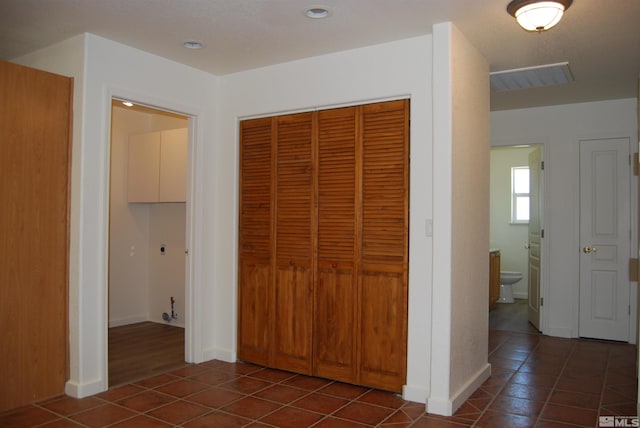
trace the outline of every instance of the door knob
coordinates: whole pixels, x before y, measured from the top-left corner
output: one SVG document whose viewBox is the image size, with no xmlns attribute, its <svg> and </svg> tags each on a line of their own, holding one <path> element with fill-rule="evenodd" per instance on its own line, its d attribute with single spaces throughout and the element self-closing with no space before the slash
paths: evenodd
<svg viewBox="0 0 640 428">
<path fill-rule="evenodd" d="M 587 254 L 593 253 L 597 252 L 597 248 L 595 247 L 591 247 L 587 245 L 583 247 L 583 252 Z"/>
</svg>

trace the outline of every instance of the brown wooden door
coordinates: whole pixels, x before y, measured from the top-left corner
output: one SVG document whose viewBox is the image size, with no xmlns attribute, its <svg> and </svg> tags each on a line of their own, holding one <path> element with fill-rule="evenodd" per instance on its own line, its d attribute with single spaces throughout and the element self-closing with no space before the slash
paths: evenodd
<svg viewBox="0 0 640 428">
<path fill-rule="evenodd" d="M 67 378 L 68 368 L 68 309 L 67 302 L 69 227 L 68 202 L 72 97 L 72 79 L 65 77 L 0 61 L 0 169 L 2 176 L 0 183 L 0 197 L 4 204 L 0 212 L 0 256 L 3 262 L 0 271 L 0 344 L 3 354 L 0 370 L 0 411 L 6 410 L 64 393 L 64 385 Z"/>
<path fill-rule="evenodd" d="M 399 392 L 406 379 L 407 304 L 408 230 L 408 156 L 409 150 L 408 137 L 409 101 L 402 100 L 363 106 L 361 122 L 362 132 L 362 196 L 361 254 L 359 271 L 360 345 L 358 352 L 359 359 L 360 383 Z"/>
<path fill-rule="evenodd" d="M 408 215 L 408 100 L 243 121 L 241 127 L 239 308 L 238 354 L 241 359 L 282 369 L 400 392 L 406 377 Z"/>
<path fill-rule="evenodd" d="M 315 311 L 314 330 L 314 375 L 353 383 L 357 382 L 356 346 L 358 320 L 356 279 L 358 230 L 357 225 L 358 182 L 357 169 L 359 160 L 357 138 L 357 107 L 318 111 L 318 263 L 314 302 Z"/>
<path fill-rule="evenodd" d="M 240 176 L 239 260 L 239 303 L 238 326 L 238 355 L 241 359 L 265 365 L 269 364 L 269 352 L 270 298 L 272 287 L 272 250 L 273 242 L 272 227 L 273 209 L 272 126 L 272 118 L 242 121 L 240 130 L 241 136 L 240 157 L 241 161 Z"/>
<path fill-rule="evenodd" d="M 311 113 L 292 114 L 276 118 L 275 142 L 276 150 L 276 164 L 275 263 L 275 281 L 272 297 L 272 336 L 273 340 L 272 355 L 272 366 L 307 374 L 311 374 L 313 273 L 315 269 L 315 197 L 314 193 L 315 179 L 312 115 Z"/>
</svg>

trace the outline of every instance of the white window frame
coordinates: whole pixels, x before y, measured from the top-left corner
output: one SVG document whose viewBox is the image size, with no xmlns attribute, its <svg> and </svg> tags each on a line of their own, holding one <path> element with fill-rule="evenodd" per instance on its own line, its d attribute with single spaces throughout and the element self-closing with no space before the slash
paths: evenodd
<svg viewBox="0 0 640 428">
<path fill-rule="evenodd" d="M 511 167 L 511 213 L 510 217 L 513 224 L 529 224 L 529 212 L 527 212 L 526 219 L 519 218 L 517 210 L 518 205 L 517 202 L 518 198 L 522 198 L 524 197 L 528 198 L 530 204 L 530 182 L 527 192 L 516 192 L 516 171 L 526 170 L 529 171 L 529 166 L 519 166 L 517 167 Z"/>
</svg>

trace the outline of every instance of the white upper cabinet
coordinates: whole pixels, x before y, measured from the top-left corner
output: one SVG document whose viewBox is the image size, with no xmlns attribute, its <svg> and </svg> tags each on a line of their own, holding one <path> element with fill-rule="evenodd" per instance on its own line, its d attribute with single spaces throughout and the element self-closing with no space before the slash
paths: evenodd
<svg viewBox="0 0 640 428">
<path fill-rule="evenodd" d="M 188 131 L 186 127 L 172 130 L 131 135 L 129 141 L 128 190 L 128 203 L 186 202 L 187 172 L 187 149 Z"/>
<path fill-rule="evenodd" d="M 159 202 L 186 202 L 187 174 L 187 138 L 188 140 L 187 128 L 170 130 L 161 132 L 160 157 L 159 192 Z"/>
</svg>

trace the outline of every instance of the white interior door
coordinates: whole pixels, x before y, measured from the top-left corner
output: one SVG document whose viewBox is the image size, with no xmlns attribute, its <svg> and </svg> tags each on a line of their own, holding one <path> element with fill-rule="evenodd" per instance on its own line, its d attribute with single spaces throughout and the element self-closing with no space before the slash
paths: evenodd
<svg viewBox="0 0 640 428">
<path fill-rule="evenodd" d="M 580 312 L 579 335 L 583 337 L 623 341 L 629 341 L 630 285 L 628 273 L 628 262 L 630 255 L 630 157 L 629 140 L 624 138 L 616 139 L 590 140 L 580 141 Z"/>
<path fill-rule="evenodd" d="M 542 235 L 541 210 L 542 206 L 541 202 L 542 176 L 542 147 L 537 147 L 529 154 L 528 163 L 530 174 L 530 215 L 528 233 L 528 244 L 529 248 L 528 263 L 528 320 L 536 329 L 541 330 L 540 314 L 541 292 L 540 294 L 541 252 L 541 239 Z"/>
</svg>

